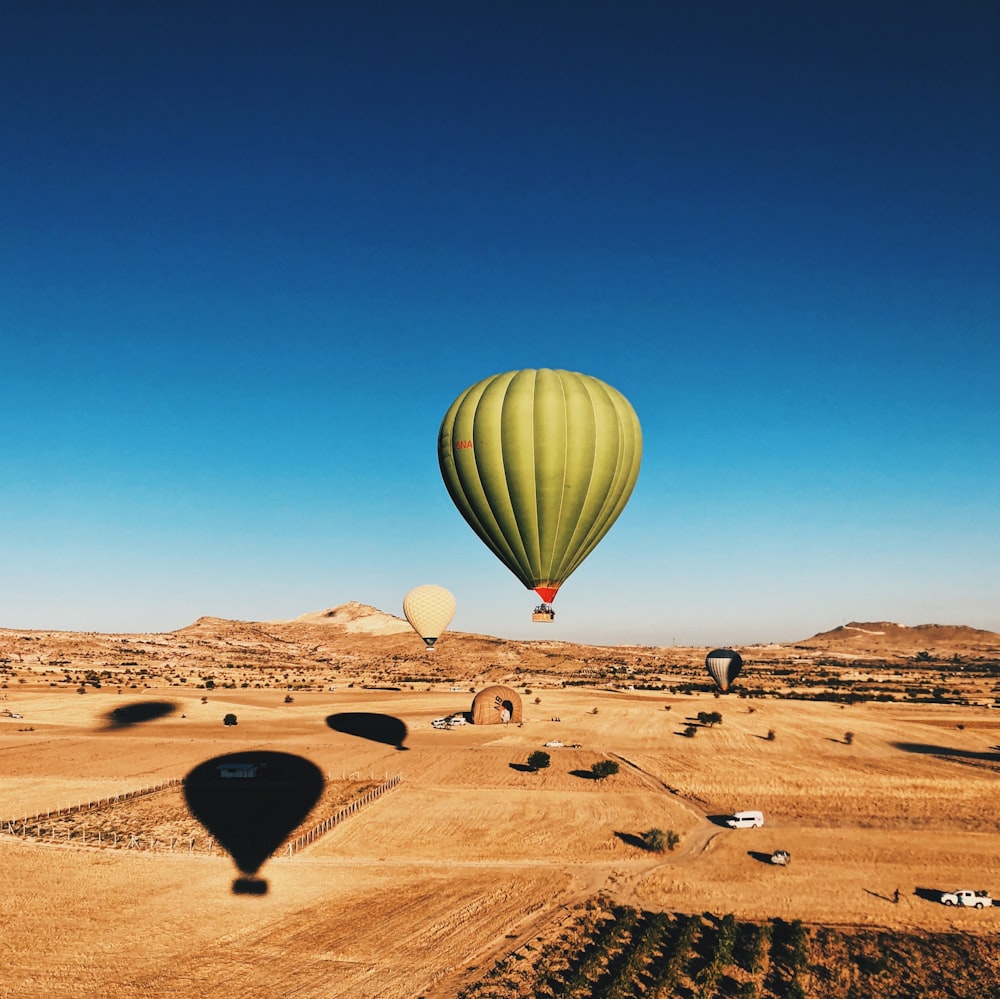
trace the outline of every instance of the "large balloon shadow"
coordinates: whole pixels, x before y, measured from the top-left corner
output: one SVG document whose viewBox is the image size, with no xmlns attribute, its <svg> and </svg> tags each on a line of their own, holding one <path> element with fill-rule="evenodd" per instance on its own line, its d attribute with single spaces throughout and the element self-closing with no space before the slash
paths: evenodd
<svg viewBox="0 0 1000 999">
<path fill-rule="evenodd" d="M 957 761 L 966 760 L 975 760 L 1000 764 L 1000 747 L 993 747 L 988 751 L 979 751 L 919 743 L 895 742 L 891 744 L 896 748 L 908 753 L 923 755 L 931 755 L 941 758 L 950 758 Z"/>
<path fill-rule="evenodd" d="M 108 728 L 123 728 L 164 717 L 176 711 L 177 703 L 163 701 L 141 701 L 118 706 L 104 715 Z"/>
<path fill-rule="evenodd" d="M 358 712 L 345 712 L 330 715 L 326 719 L 327 725 L 335 731 L 390 745 L 401 751 L 409 749 L 404 744 L 408 733 L 406 724 L 398 718 L 380 713 Z"/>
<path fill-rule="evenodd" d="M 309 813 L 321 795 L 325 781 L 322 772 L 309 760 L 295 755 L 270 751 L 248 750 L 209 759 L 195 767 L 184 779 L 184 793 L 189 810 L 231 855 L 242 875 L 232 886 L 236 894 L 262 894 L 267 892 L 267 882 L 255 876 L 257 871 Z"/>
</svg>

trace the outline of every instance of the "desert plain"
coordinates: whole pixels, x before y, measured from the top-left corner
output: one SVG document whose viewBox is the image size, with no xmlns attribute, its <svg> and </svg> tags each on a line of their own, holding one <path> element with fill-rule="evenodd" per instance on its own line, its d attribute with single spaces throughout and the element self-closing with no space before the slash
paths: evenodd
<svg viewBox="0 0 1000 999">
<path fill-rule="evenodd" d="M 960 888 L 1000 892 L 1000 635 L 966 628 L 857 623 L 789 644 L 743 647 L 744 669 L 727 694 L 716 691 L 703 666 L 707 648 L 600 647 L 447 633 L 430 652 L 399 618 L 350 603 L 288 622 L 239 622 L 208 618 L 164 634 L 117 635 L 0 629 L 0 879 L 0 997 L 139 996 L 437 997 L 519 994 L 514 984 L 487 991 L 482 982 L 504 962 L 528 962 L 592 900 L 643 910 L 904 934 L 930 942 L 955 939 L 996 944 L 1000 906 L 975 911 L 939 904 L 940 892 Z M 234 893 L 234 860 L 209 842 L 184 806 L 182 781 L 201 762 L 242 751 L 279 751 L 307 759 L 327 776 L 325 795 L 288 841 L 342 804 L 398 775 L 399 782 L 305 845 L 279 849 L 259 870 L 266 893 Z M 432 720 L 469 710 L 474 693 L 496 682 L 515 688 L 523 704 L 523 723 L 435 729 Z M 959 995 L 996 995 L 997 964 L 970 969 Z M 766 815 L 761 829 L 729 830 L 723 817 L 753 807 Z M 675 849 L 652 853 L 640 836 L 653 827 L 677 834 Z M 595 780 L 590 768 L 603 759 L 619 764 L 611 777 Z M 551 765 L 535 772 L 525 765 L 530 753 L 545 749 Z M 866 994 L 825 988 L 810 979 L 804 995 Z M 169 786 L 130 801 L 108 800 L 160 784 Z M 779 847 L 792 855 L 788 868 L 768 862 Z M 366 718 L 367 726 L 337 724 L 343 718 Z M 697 721 L 706 712 L 723 716 L 718 724 Z M 736 994 L 735 979 L 715 994 Z"/>
</svg>

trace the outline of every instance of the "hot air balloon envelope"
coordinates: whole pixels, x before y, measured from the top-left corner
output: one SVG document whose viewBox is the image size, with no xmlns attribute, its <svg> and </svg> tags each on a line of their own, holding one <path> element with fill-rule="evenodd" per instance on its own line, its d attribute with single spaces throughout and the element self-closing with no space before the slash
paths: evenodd
<svg viewBox="0 0 1000 999">
<path fill-rule="evenodd" d="M 638 477 L 642 451 L 641 427 L 633 408 L 620 392 L 594 377 L 564 370 L 530 369 L 495 375 L 470 386 L 452 404 L 441 423 L 438 454 L 442 476 L 451 498 L 472 529 L 514 575 L 549 605 L 560 587 L 602 539 L 626 505 Z"/>
<path fill-rule="evenodd" d="M 737 652 L 727 649 L 715 649 L 706 656 L 706 668 L 721 691 L 726 692 L 732 682 L 741 671 L 743 664 L 743 660 Z"/>
<path fill-rule="evenodd" d="M 425 584 L 410 590 L 406 595 L 403 602 L 403 610 L 408 621 L 427 646 L 431 648 L 450 623 L 455 612 L 456 604 L 454 596 L 445 588 L 434 584 Z"/>
</svg>

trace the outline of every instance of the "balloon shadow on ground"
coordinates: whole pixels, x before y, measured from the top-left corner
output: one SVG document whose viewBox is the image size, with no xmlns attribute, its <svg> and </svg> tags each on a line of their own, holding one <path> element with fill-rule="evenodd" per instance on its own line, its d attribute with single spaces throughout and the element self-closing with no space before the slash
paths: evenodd
<svg viewBox="0 0 1000 999">
<path fill-rule="evenodd" d="M 310 761 L 302 757 L 274 751 L 246 750 L 213 758 L 203 762 L 189 772 L 184 781 L 185 800 L 191 813 L 232 857 L 242 876 L 233 883 L 233 894 L 266 894 L 268 882 L 256 876 L 258 870 L 307 816 L 321 795 L 325 784 L 323 773 Z"/>
<path fill-rule="evenodd" d="M 345 712 L 331 715 L 326 718 L 326 723 L 332 730 L 392 746 L 401 751 L 409 749 L 404 745 L 408 732 L 406 724 L 396 717 L 378 713 L 360 712 Z"/>
<path fill-rule="evenodd" d="M 176 711 L 178 706 L 176 703 L 163 701 L 141 701 L 119 706 L 107 712 L 104 716 L 109 729 L 123 728 L 164 717 Z"/>
<path fill-rule="evenodd" d="M 930 755 L 954 758 L 960 760 L 978 760 L 1000 764 L 1000 752 L 995 751 L 974 751 L 926 744 L 895 742 L 892 746 L 905 752 L 923 755 Z"/>
</svg>

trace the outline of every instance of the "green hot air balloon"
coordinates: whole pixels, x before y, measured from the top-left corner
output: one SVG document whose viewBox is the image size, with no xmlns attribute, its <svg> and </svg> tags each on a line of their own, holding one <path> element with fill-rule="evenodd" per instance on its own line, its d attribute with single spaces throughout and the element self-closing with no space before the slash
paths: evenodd
<svg viewBox="0 0 1000 999">
<path fill-rule="evenodd" d="M 544 605 L 536 610 L 535 620 L 552 620 L 551 603 L 560 587 L 602 539 L 626 505 L 638 476 L 642 451 L 641 427 L 633 408 L 620 392 L 594 377 L 564 370 L 528 369 L 491 376 L 469 387 L 451 405 L 440 426 L 438 451 L 441 473 L 452 500 L 477 535 L 527 588 L 536 590 Z"/>
</svg>

